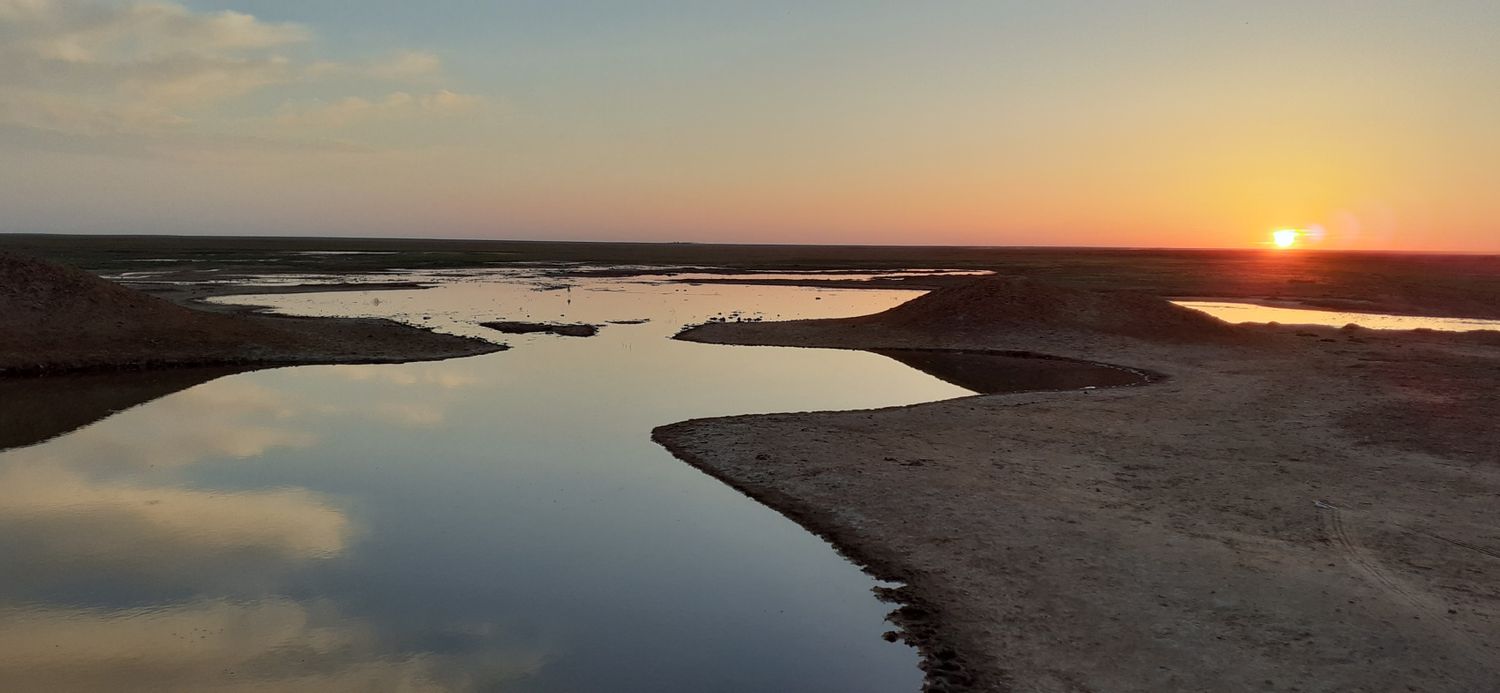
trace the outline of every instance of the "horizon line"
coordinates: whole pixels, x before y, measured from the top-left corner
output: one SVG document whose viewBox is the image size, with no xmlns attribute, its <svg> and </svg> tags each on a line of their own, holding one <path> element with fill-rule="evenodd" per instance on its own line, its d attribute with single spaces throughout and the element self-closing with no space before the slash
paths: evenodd
<svg viewBox="0 0 1500 693">
<path fill-rule="evenodd" d="M 0 231 L 0 236 L 24 236 L 90 238 L 183 238 L 210 239 L 280 239 L 300 241 L 314 241 L 325 240 L 474 242 L 479 243 L 547 243 L 592 245 L 683 245 L 749 247 L 967 249 L 984 250 L 1106 250 L 1129 251 L 1238 252 L 1260 251 L 1291 255 L 1317 253 L 1500 256 L 1500 250 L 1422 250 L 1388 249 L 1276 248 L 1268 244 L 1261 246 L 1176 246 L 1122 245 L 1065 245 L 1029 244 L 1004 245 L 893 243 L 803 243 L 665 240 L 599 240 L 577 239 L 501 238 L 449 236 L 368 236 L 333 234 L 327 235 L 255 234 L 121 233 Z"/>
</svg>

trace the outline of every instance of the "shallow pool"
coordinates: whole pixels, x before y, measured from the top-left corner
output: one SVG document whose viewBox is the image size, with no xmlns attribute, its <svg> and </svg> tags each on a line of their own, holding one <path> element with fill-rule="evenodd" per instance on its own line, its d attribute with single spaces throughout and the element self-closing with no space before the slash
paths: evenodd
<svg viewBox="0 0 1500 693">
<path fill-rule="evenodd" d="M 1408 330 L 1421 328 L 1448 331 L 1500 330 L 1500 321 L 1494 320 L 1393 315 L 1295 308 L 1232 302 L 1200 301 L 1174 301 L 1179 305 L 1199 310 L 1232 323 L 1270 323 L 1339 326 L 1353 324 L 1372 329 Z"/>
<path fill-rule="evenodd" d="M 913 292 L 847 291 L 777 286 L 692 286 L 611 280 L 574 281 L 565 289 L 499 273 L 459 277 L 428 290 L 301 294 L 238 299 L 301 314 L 383 315 L 510 343 L 513 350 L 432 364 L 289 367 L 237 374 L 220 370 L 134 376 L 31 384 L 32 423 L 0 457 L 0 676 L 8 690 L 117 690 L 916 691 L 922 679 L 912 649 L 880 639 L 888 609 L 870 594 L 871 579 L 795 524 L 671 457 L 648 438 L 656 425 L 698 417 L 759 412 L 878 407 L 954 397 L 969 391 L 877 354 L 846 351 L 713 346 L 668 340 L 680 326 L 718 316 L 781 318 L 867 314 L 911 298 Z M 581 321 L 605 325 L 595 338 L 498 335 L 475 324 L 498 319 Z"/>
</svg>

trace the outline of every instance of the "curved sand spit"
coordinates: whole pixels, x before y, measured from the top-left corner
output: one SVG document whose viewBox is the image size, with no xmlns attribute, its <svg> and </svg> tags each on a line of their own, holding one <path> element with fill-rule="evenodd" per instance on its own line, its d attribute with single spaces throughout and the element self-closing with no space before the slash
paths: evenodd
<svg viewBox="0 0 1500 693">
<path fill-rule="evenodd" d="M 997 279 L 937 292 L 876 316 L 835 320 L 704 325 L 679 336 L 705 342 L 878 349 L 935 348 L 1037 352 L 1136 367 L 1170 376 L 1150 386 L 1087 391 L 988 395 L 884 410 L 742 416 L 692 421 L 657 428 L 653 436 L 683 459 L 823 534 L 878 576 L 907 584 L 889 596 L 903 605 L 892 615 L 904 638 L 922 650 L 929 690 L 1156 691 L 1500 690 L 1500 535 L 1493 520 L 1499 494 L 1500 335 L 1393 333 L 1353 330 L 1233 327 L 1142 296 L 1054 290 L 1042 285 Z"/>
</svg>

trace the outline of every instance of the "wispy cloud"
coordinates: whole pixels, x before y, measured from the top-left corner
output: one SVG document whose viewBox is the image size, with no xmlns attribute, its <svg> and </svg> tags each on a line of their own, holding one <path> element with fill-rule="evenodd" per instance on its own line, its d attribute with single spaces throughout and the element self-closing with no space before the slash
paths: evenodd
<svg viewBox="0 0 1500 693">
<path fill-rule="evenodd" d="M 263 22 L 250 15 L 237 12 L 197 13 L 179 5 L 166 2 L 138 2 L 122 5 L 105 5 L 96 3 L 52 0 L 0 0 L 0 36 L 7 38 L 7 45 L 25 48 L 45 58 L 82 63 L 102 63 L 125 56 L 154 56 L 267 48 L 305 41 L 312 37 L 306 28 L 296 24 Z"/>
<path fill-rule="evenodd" d="M 73 137 L 130 136 L 150 138 L 153 145 L 169 144 L 174 137 L 198 147 L 216 138 L 227 141 L 288 135 L 287 126 L 308 126 L 325 130 L 372 119 L 395 120 L 463 113 L 483 100 L 443 88 L 419 95 L 397 90 L 375 97 L 355 89 L 362 83 L 366 91 L 382 82 L 438 82 L 442 76 L 442 59 L 431 53 L 413 50 L 363 61 L 298 60 L 287 53 L 293 48 L 316 44 L 312 30 L 299 24 L 267 22 L 241 12 L 199 12 L 175 3 L 139 1 L 119 4 L 50 0 L 0 0 L 0 126 Z M 323 99 L 289 104 L 272 113 L 247 111 L 243 97 L 294 84 L 313 84 L 332 93 Z"/>
<path fill-rule="evenodd" d="M 50 0 L 0 0 L 0 122 L 43 130 L 93 135 L 126 132 L 157 132 L 183 127 L 192 121 L 188 111 L 296 78 L 291 61 L 275 52 L 280 47 L 309 40 L 310 32 L 293 24 L 269 24 L 238 12 L 195 13 L 175 4 L 156 3 L 110 6 Z"/>
<path fill-rule="evenodd" d="M 353 77 L 392 81 L 430 81 L 442 77 L 443 65 L 441 58 L 435 54 L 423 51 L 403 51 L 389 56 L 358 62 L 319 61 L 307 66 L 305 73 L 309 78 Z"/>
<path fill-rule="evenodd" d="M 390 79 L 410 79 L 436 76 L 441 72 L 442 64 L 439 57 L 431 53 L 416 51 L 407 51 L 370 65 L 370 73 L 375 76 Z"/>
<path fill-rule="evenodd" d="M 285 103 L 275 117 L 279 124 L 286 127 L 339 128 L 363 121 L 378 120 L 397 120 L 423 116 L 450 116 L 470 112 L 484 104 L 482 97 L 444 90 L 417 95 L 401 91 L 393 92 L 375 101 L 357 97 L 348 97 L 333 102 Z"/>
</svg>

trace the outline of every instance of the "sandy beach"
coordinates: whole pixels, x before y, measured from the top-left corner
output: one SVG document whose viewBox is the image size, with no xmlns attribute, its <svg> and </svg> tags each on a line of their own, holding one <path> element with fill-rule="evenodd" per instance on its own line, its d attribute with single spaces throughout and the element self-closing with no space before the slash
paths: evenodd
<svg viewBox="0 0 1500 693">
<path fill-rule="evenodd" d="M 914 348 L 1028 351 L 1148 369 L 1167 377 L 1149 385 L 1066 392 L 999 394 L 882 410 L 727 417 L 659 427 L 653 436 L 681 458 L 818 532 L 877 576 L 906 583 L 894 595 L 900 636 L 922 649 L 930 690 L 1152 691 L 1367 690 L 1474 691 L 1500 687 L 1500 598 L 1493 575 L 1500 563 L 1500 539 L 1491 520 L 1500 480 L 1494 461 L 1500 340 L 1495 334 L 1388 333 L 1322 328 L 1234 328 L 1226 341 L 1108 333 L 1065 319 L 1002 309 L 958 331 L 883 317 L 779 323 L 708 324 L 678 337 L 702 342 L 865 349 Z"/>
</svg>

